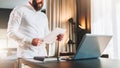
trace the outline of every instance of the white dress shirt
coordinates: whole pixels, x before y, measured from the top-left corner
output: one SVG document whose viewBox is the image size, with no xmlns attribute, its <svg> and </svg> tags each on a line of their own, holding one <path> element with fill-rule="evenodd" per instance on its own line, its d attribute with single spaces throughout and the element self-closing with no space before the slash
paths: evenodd
<svg viewBox="0 0 120 68">
<path fill-rule="evenodd" d="M 40 11 L 35 11 L 33 7 L 29 4 L 21 6 L 18 7 L 15 7 L 11 13 L 10 16 L 8 24 L 8 28 L 7 31 L 8 37 L 14 39 L 19 44 L 18 51 L 18 57 L 27 58 L 33 58 L 35 56 L 46 56 L 47 54 L 45 46 L 45 44 L 41 44 L 40 46 L 34 46 L 30 43 L 32 43 L 32 39 L 35 38 L 44 38 L 48 33 L 49 32 L 48 27 L 48 20 L 46 15 Z"/>
</svg>

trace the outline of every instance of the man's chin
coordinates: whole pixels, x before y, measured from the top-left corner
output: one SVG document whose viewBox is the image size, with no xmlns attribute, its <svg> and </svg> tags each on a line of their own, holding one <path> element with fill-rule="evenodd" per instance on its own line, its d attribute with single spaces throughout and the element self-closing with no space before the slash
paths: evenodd
<svg viewBox="0 0 120 68">
<path fill-rule="evenodd" d="M 43 8 L 40 8 L 35 11 L 39 11 Z"/>
<path fill-rule="evenodd" d="M 39 8 L 35 11 L 40 11 L 42 9 L 42 5 L 41 7 L 37 7 Z"/>
</svg>

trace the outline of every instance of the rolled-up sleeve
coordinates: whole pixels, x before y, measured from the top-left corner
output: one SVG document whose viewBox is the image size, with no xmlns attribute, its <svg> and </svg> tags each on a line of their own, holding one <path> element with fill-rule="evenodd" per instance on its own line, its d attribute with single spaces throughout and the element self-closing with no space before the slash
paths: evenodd
<svg viewBox="0 0 120 68">
<path fill-rule="evenodd" d="M 10 15 L 9 21 L 8 22 L 7 35 L 8 37 L 13 39 L 19 43 L 23 44 L 28 43 L 26 44 L 31 44 L 32 39 L 26 36 L 18 31 L 21 24 L 22 14 L 22 13 L 17 6 L 16 8 L 14 8 Z"/>
</svg>

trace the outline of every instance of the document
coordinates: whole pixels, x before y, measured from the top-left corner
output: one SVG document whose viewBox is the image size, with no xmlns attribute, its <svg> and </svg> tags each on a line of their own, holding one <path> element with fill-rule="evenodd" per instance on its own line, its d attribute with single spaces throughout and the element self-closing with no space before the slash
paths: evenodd
<svg viewBox="0 0 120 68">
<path fill-rule="evenodd" d="M 57 37 L 57 35 L 62 34 L 63 34 L 67 31 L 65 30 L 67 29 L 57 28 L 51 32 L 46 36 L 44 38 L 44 43 L 52 43 L 56 41 Z"/>
</svg>

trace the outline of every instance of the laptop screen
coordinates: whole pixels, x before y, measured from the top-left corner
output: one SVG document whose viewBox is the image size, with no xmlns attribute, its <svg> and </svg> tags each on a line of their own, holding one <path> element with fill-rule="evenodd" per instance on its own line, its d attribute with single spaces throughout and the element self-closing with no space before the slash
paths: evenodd
<svg viewBox="0 0 120 68">
<path fill-rule="evenodd" d="M 75 55 L 73 59 L 83 59 L 96 58 L 100 57 L 103 52 L 108 44 L 110 40 L 112 37 L 112 35 L 98 35 L 90 34 L 86 34 L 83 38 L 80 44 L 79 45 Z"/>
</svg>

